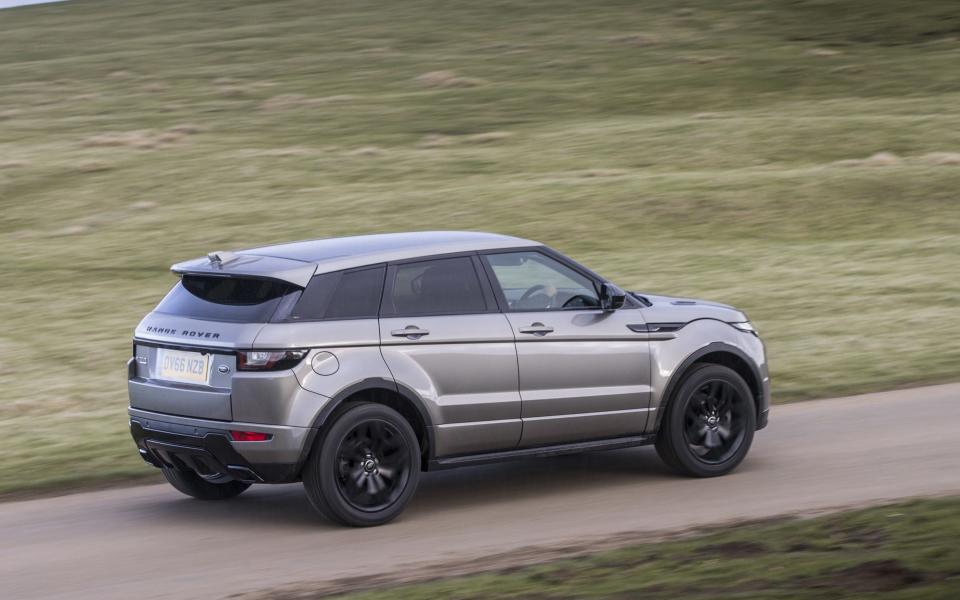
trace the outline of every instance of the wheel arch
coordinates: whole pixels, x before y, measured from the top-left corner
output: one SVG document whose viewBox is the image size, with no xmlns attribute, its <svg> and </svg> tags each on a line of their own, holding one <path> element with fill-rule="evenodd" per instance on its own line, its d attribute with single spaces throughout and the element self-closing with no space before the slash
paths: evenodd
<svg viewBox="0 0 960 600">
<path fill-rule="evenodd" d="M 425 471 L 432 458 L 435 445 L 433 424 L 423 402 L 414 391 L 392 380 L 377 377 L 366 379 L 346 387 L 332 397 L 331 401 L 327 403 L 314 419 L 298 462 L 297 472 L 300 472 L 315 444 L 319 434 L 335 415 L 348 403 L 362 401 L 385 405 L 395 410 L 408 421 L 417 436 L 421 446 L 421 468 Z"/>
<path fill-rule="evenodd" d="M 761 371 L 745 352 L 735 346 L 721 342 L 715 342 L 705 346 L 690 354 L 675 371 L 668 381 L 661 399 L 660 408 L 656 412 L 656 422 L 655 431 L 659 431 L 668 404 L 673 401 L 673 395 L 680 383 L 693 367 L 702 364 L 716 364 L 730 368 L 743 378 L 751 390 L 759 424 L 761 409 L 764 404 L 762 378 Z"/>
</svg>

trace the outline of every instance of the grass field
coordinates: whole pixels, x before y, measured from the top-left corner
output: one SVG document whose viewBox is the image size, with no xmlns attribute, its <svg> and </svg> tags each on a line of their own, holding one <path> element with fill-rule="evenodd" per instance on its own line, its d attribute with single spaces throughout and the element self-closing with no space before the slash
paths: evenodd
<svg viewBox="0 0 960 600">
<path fill-rule="evenodd" d="M 687 539 L 635 546 L 533 566 L 342 595 L 320 591 L 299 590 L 266 595 L 272 600 L 309 600 L 313 598 L 341 598 L 353 600 L 408 600 L 505 598 L 516 599 L 610 598 L 691 599 L 718 600 L 752 599 L 829 600 L 848 598 L 884 600 L 954 600 L 960 593 L 960 547 L 954 542 L 960 534 L 960 498 L 919 501 L 801 520 L 726 528 Z"/>
<path fill-rule="evenodd" d="M 0 12 L 0 493 L 75 485 L 147 473 L 126 434 L 124 367 L 133 327 L 173 282 L 168 265 L 209 251 L 293 239 L 408 229 L 481 229 L 529 237 L 554 245 L 630 289 L 714 298 L 746 309 L 767 341 L 777 402 L 955 379 L 960 375 L 960 12 L 954 0 L 928 0 L 908 6 L 891 0 L 573 1 L 411 1 L 401 2 L 75 0 Z"/>
</svg>

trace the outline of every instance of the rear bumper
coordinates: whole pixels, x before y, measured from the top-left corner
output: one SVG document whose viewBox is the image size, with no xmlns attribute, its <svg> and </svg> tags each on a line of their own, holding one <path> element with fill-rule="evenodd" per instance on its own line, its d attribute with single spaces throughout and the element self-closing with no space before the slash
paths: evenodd
<svg viewBox="0 0 960 600">
<path fill-rule="evenodd" d="M 269 426 L 216 422 L 159 415 L 130 408 L 130 430 L 141 457 L 148 463 L 156 467 L 173 467 L 192 470 L 204 475 L 227 475 L 239 481 L 274 483 L 284 483 L 298 480 L 308 430 L 304 428 Z M 228 428 L 233 430 L 258 431 L 272 435 L 267 442 L 235 442 L 231 440 Z"/>
</svg>

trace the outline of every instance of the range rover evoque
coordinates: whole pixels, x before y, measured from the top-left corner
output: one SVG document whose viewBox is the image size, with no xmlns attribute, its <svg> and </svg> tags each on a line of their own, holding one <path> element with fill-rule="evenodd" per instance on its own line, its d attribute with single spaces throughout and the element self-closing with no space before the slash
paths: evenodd
<svg viewBox="0 0 960 600">
<path fill-rule="evenodd" d="M 413 232 L 304 241 L 211 255 L 172 266 L 180 280 L 136 329 L 128 372 L 130 429 L 143 460 L 159 468 L 175 489 L 202 500 L 236 497 L 252 484 L 302 481 L 312 505 L 331 521 L 354 526 L 378 525 L 397 517 L 413 495 L 421 472 L 515 458 L 654 444 L 663 461 L 683 475 L 704 477 L 726 474 L 743 461 L 755 433 L 768 422 L 769 385 L 764 346 L 744 313 L 723 304 L 624 291 L 566 256 L 536 242 L 502 235 L 472 232 Z"/>
</svg>

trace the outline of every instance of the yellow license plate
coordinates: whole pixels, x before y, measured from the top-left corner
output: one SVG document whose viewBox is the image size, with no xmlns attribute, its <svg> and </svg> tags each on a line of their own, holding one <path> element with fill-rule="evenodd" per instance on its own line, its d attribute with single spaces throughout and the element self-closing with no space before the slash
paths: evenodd
<svg viewBox="0 0 960 600">
<path fill-rule="evenodd" d="M 158 378 L 171 381 L 207 385 L 210 363 L 210 355 L 192 352 L 159 348 L 157 352 Z"/>
</svg>

